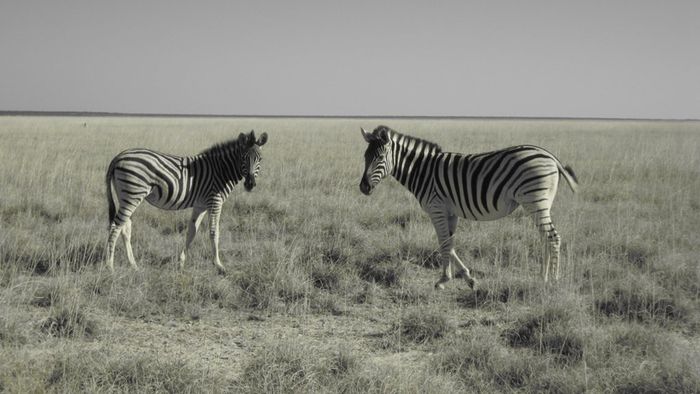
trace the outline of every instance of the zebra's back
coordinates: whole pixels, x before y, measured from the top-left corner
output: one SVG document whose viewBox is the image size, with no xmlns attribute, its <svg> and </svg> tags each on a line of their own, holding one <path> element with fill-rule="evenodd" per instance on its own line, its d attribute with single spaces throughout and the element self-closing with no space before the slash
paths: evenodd
<svg viewBox="0 0 700 394">
<path fill-rule="evenodd" d="M 475 220 L 495 220 L 510 214 L 520 204 L 544 198 L 553 199 L 556 192 L 561 164 L 553 155 L 544 149 L 533 145 L 521 145 L 484 153 L 467 155 L 449 152 L 441 152 L 436 158 L 434 177 L 434 184 L 438 195 L 446 203 L 452 206 L 454 211 L 464 218 Z"/>
</svg>

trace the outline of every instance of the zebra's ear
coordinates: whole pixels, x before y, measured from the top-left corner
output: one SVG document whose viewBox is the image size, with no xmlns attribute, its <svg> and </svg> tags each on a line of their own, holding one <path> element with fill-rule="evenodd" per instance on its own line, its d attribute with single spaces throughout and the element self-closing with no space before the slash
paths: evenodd
<svg viewBox="0 0 700 394">
<path fill-rule="evenodd" d="M 260 137 L 256 143 L 259 147 L 260 146 L 264 145 L 267 141 L 268 136 L 266 132 L 263 132 Z"/>
<path fill-rule="evenodd" d="M 367 143 L 370 143 L 374 137 L 373 134 L 369 133 L 363 128 L 361 126 L 361 131 L 364 138 Z"/>
<path fill-rule="evenodd" d="M 255 143 L 256 142 L 256 138 L 254 132 L 254 130 L 251 130 L 246 137 L 245 144 L 248 148 L 252 147 Z"/>
<path fill-rule="evenodd" d="M 389 142 L 389 137 L 388 132 L 386 128 L 382 127 L 379 131 L 378 136 L 379 140 L 383 143 L 385 144 Z"/>
<path fill-rule="evenodd" d="M 240 133 L 238 137 L 238 140 L 242 143 L 246 143 L 247 141 L 247 135 L 243 133 Z"/>
</svg>

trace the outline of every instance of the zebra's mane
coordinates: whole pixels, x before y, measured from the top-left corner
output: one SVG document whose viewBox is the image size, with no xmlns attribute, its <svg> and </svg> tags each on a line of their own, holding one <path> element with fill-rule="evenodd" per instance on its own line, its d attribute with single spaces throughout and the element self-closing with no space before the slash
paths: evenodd
<svg viewBox="0 0 700 394">
<path fill-rule="evenodd" d="M 218 143 L 198 153 L 198 156 L 215 156 L 224 154 L 228 154 L 241 144 L 240 137 L 235 139 L 220 143 Z"/>
<path fill-rule="evenodd" d="M 379 125 L 373 132 L 375 136 L 379 136 L 381 132 L 387 132 L 389 136 L 403 137 L 405 141 L 411 140 L 429 147 L 435 149 L 436 153 L 442 152 L 442 149 L 440 145 L 436 143 L 423 139 L 404 134 L 403 134 L 388 127 L 383 125 Z M 395 137 L 391 139 L 396 139 Z"/>
</svg>

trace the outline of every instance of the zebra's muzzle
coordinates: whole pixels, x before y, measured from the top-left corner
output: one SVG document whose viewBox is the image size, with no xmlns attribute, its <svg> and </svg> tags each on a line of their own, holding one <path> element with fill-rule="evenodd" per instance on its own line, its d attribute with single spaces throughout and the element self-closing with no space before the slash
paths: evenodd
<svg viewBox="0 0 700 394">
<path fill-rule="evenodd" d="M 256 183 L 254 179 L 247 178 L 244 183 L 244 189 L 249 192 L 256 186 Z"/>
<path fill-rule="evenodd" d="M 361 192 L 366 195 L 370 195 L 372 193 L 373 189 L 366 180 L 367 179 L 363 177 L 362 181 L 360 183 L 359 187 Z"/>
</svg>

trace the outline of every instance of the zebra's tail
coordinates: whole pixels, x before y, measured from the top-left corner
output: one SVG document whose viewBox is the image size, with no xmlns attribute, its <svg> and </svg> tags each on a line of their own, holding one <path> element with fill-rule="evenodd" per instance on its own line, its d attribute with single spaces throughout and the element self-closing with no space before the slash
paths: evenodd
<svg viewBox="0 0 700 394">
<path fill-rule="evenodd" d="M 576 193 L 578 188 L 578 180 L 576 175 L 572 168 L 568 165 L 564 166 L 559 163 L 559 171 L 563 176 L 566 180 L 570 187 L 573 192 Z"/>
<path fill-rule="evenodd" d="M 114 174 L 115 161 L 113 160 L 110 164 L 106 174 L 106 195 L 108 203 L 109 221 L 110 226 L 115 219 L 116 213 L 116 208 L 112 191 L 112 181 Z"/>
</svg>

